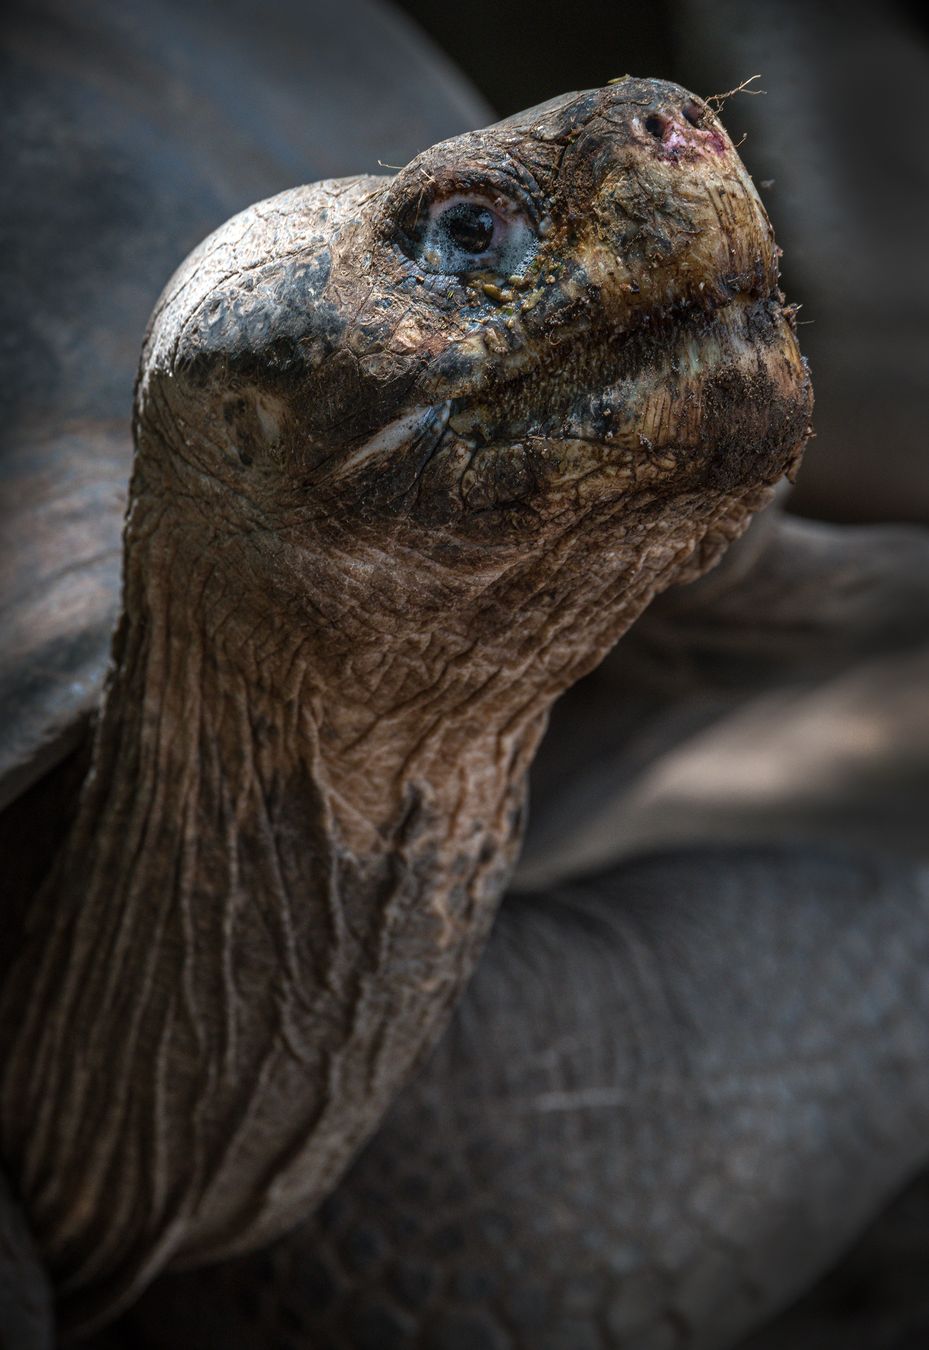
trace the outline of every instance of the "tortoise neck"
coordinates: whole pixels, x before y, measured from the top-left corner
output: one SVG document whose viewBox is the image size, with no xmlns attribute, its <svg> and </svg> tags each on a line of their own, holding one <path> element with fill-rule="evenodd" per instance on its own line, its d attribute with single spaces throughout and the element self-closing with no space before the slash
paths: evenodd
<svg viewBox="0 0 929 1350">
<path fill-rule="evenodd" d="M 342 722 L 325 714 L 326 685 L 310 671 L 293 680 L 293 651 L 280 652 L 273 667 L 266 632 L 228 663 L 193 617 L 192 602 L 207 573 L 165 578 L 130 541 L 124 580 L 126 608 L 114 642 L 114 664 L 77 821 L 35 911 L 28 939 L 5 990 L 2 1145 L 73 1324 L 86 1325 L 127 1300 L 168 1260 L 198 1261 L 248 1249 L 295 1223 L 331 1186 L 442 1026 L 476 959 L 516 856 L 527 769 L 545 717 L 537 710 L 456 741 L 421 717 Z M 246 671 L 263 662 L 264 678 L 256 685 Z"/>
</svg>

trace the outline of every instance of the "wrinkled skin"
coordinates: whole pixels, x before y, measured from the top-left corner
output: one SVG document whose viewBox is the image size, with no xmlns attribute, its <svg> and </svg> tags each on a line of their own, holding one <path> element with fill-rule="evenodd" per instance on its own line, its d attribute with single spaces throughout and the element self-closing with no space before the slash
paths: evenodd
<svg viewBox="0 0 929 1350">
<path fill-rule="evenodd" d="M 526 771 L 554 698 L 597 662 L 660 589 L 707 568 L 796 462 L 809 425 L 810 385 L 777 284 L 776 253 L 768 221 L 724 131 L 697 100 L 670 84 L 632 80 L 567 98 L 426 152 L 393 179 L 361 178 L 295 190 L 245 211 L 204 243 L 168 284 L 145 343 L 136 412 L 137 451 L 125 538 L 124 607 L 92 764 L 75 825 L 31 913 L 2 991 L 0 1141 L 71 1329 L 94 1325 L 129 1300 L 160 1269 L 241 1253 L 281 1233 L 324 1197 L 444 1024 L 480 949 L 519 845 Z M 461 237 L 469 247 L 489 229 L 491 247 L 462 261 L 435 222 L 463 201 L 472 210 Z"/>
<path fill-rule="evenodd" d="M 157 1282 L 118 1328 L 113 1350 L 432 1350 L 726 1350 L 814 1278 L 925 1157 L 927 1117 L 929 874 L 875 856 L 791 847 L 753 849 L 728 845 L 640 858 L 598 875 L 504 901 L 487 948 L 447 1032 L 424 1070 L 401 1094 L 375 1138 L 313 1219 L 261 1253 Z"/>
</svg>

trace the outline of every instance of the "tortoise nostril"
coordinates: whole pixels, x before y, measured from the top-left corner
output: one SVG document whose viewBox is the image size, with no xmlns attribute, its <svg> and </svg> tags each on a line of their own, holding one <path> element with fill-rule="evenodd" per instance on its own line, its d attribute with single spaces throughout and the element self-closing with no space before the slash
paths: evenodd
<svg viewBox="0 0 929 1350">
<path fill-rule="evenodd" d="M 694 100 L 692 100 L 683 106 L 682 111 L 684 117 L 692 126 L 696 127 L 700 125 L 706 109 Z"/>
<path fill-rule="evenodd" d="M 658 138 L 663 137 L 666 125 L 665 119 L 657 115 L 653 114 L 645 118 L 644 125 L 645 129 L 649 134 Z"/>
</svg>

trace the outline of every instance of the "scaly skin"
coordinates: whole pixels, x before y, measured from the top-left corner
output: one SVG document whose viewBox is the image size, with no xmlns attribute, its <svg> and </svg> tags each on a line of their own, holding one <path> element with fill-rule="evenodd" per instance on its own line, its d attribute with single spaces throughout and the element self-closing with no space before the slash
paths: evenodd
<svg viewBox="0 0 929 1350">
<path fill-rule="evenodd" d="M 674 85 L 631 80 L 572 96 L 427 151 L 393 179 L 355 179 L 294 190 L 237 216 L 196 251 L 168 285 L 146 339 L 136 405 L 136 458 L 125 539 L 123 613 L 114 642 L 114 663 L 78 817 L 27 924 L 2 992 L 0 1143 L 60 1295 L 63 1325 L 78 1330 L 113 1315 L 164 1265 L 186 1266 L 248 1250 L 281 1233 L 323 1198 L 443 1026 L 478 954 L 518 848 L 526 772 L 553 699 L 604 655 L 659 589 L 708 567 L 795 464 L 809 427 L 810 385 L 777 284 L 776 252 L 766 216 L 724 132 L 702 105 Z M 423 242 L 428 221 L 458 198 L 486 210 L 526 247 L 460 273 L 443 272 Z"/>
<path fill-rule="evenodd" d="M 929 870 L 897 861 L 829 850 L 725 847 L 644 858 L 579 882 L 505 900 L 481 963 L 442 1042 L 333 1195 L 310 1221 L 261 1253 L 157 1282 L 117 1329 L 112 1350 L 578 1350 L 729 1350 L 838 1256 L 867 1219 L 925 1159 L 929 1103 L 925 1067 L 929 1053 Z"/>
</svg>

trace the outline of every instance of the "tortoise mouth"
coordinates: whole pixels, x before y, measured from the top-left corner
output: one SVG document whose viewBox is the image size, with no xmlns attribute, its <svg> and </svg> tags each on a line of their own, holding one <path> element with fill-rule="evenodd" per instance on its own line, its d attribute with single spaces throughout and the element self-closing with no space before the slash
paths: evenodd
<svg viewBox="0 0 929 1350">
<path fill-rule="evenodd" d="M 560 330 L 557 342 L 524 343 L 486 362 L 460 390 L 453 387 L 447 420 L 448 432 L 456 434 L 474 449 L 532 439 L 539 443 L 583 442 L 600 451 L 645 445 L 634 424 L 638 391 L 664 379 L 668 401 L 685 401 L 702 375 L 722 359 L 716 340 L 738 314 L 759 303 L 758 298 L 740 293 L 721 304 L 683 302 L 675 308 L 645 313 L 624 324 L 603 315 L 587 315 Z"/>
<path fill-rule="evenodd" d="M 390 483 L 390 502 L 422 502 L 433 474 L 457 484 L 458 507 L 532 505 L 541 510 L 554 491 L 563 510 L 563 489 L 585 482 L 584 496 L 622 492 L 675 475 L 686 461 L 695 470 L 714 454 L 718 433 L 703 417 L 709 389 L 727 374 L 735 381 L 730 402 L 758 407 L 759 398 L 737 374 L 746 363 L 757 365 L 752 330 L 776 321 L 770 302 L 741 293 L 723 305 L 682 306 L 624 328 L 589 316 L 571 325 L 557 345 L 522 345 L 471 367 L 466 377 L 435 382 L 438 398 L 425 397 L 325 467 L 328 483 L 359 477 L 368 492 L 373 484 Z M 740 418 L 748 442 L 755 433 Z M 758 441 L 767 439 L 758 416 Z"/>
<path fill-rule="evenodd" d="M 809 379 L 778 300 L 741 292 L 713 308 L 695 306 L 650 317 L 652 321 L 619 331 L 590 324 L 574 337 L 558 359 L 491 383 L 476 400 L 456 400 L 433 458 L 453 436 L 471 452 L 468 468 L 480 490 L 469 498 L 497 507 L 519 501 L 544 515 L 585 508 L 596 501 L 605 502 L 638 490 L 673 491 L 700 484 L 712 491 L 737 491 L 751 484 L 772 485 L 790 470 L 806 437 L 811 406 Z M 479 481 L 483 472 L 493 490 L 490 495 Z"/>
</svg>

